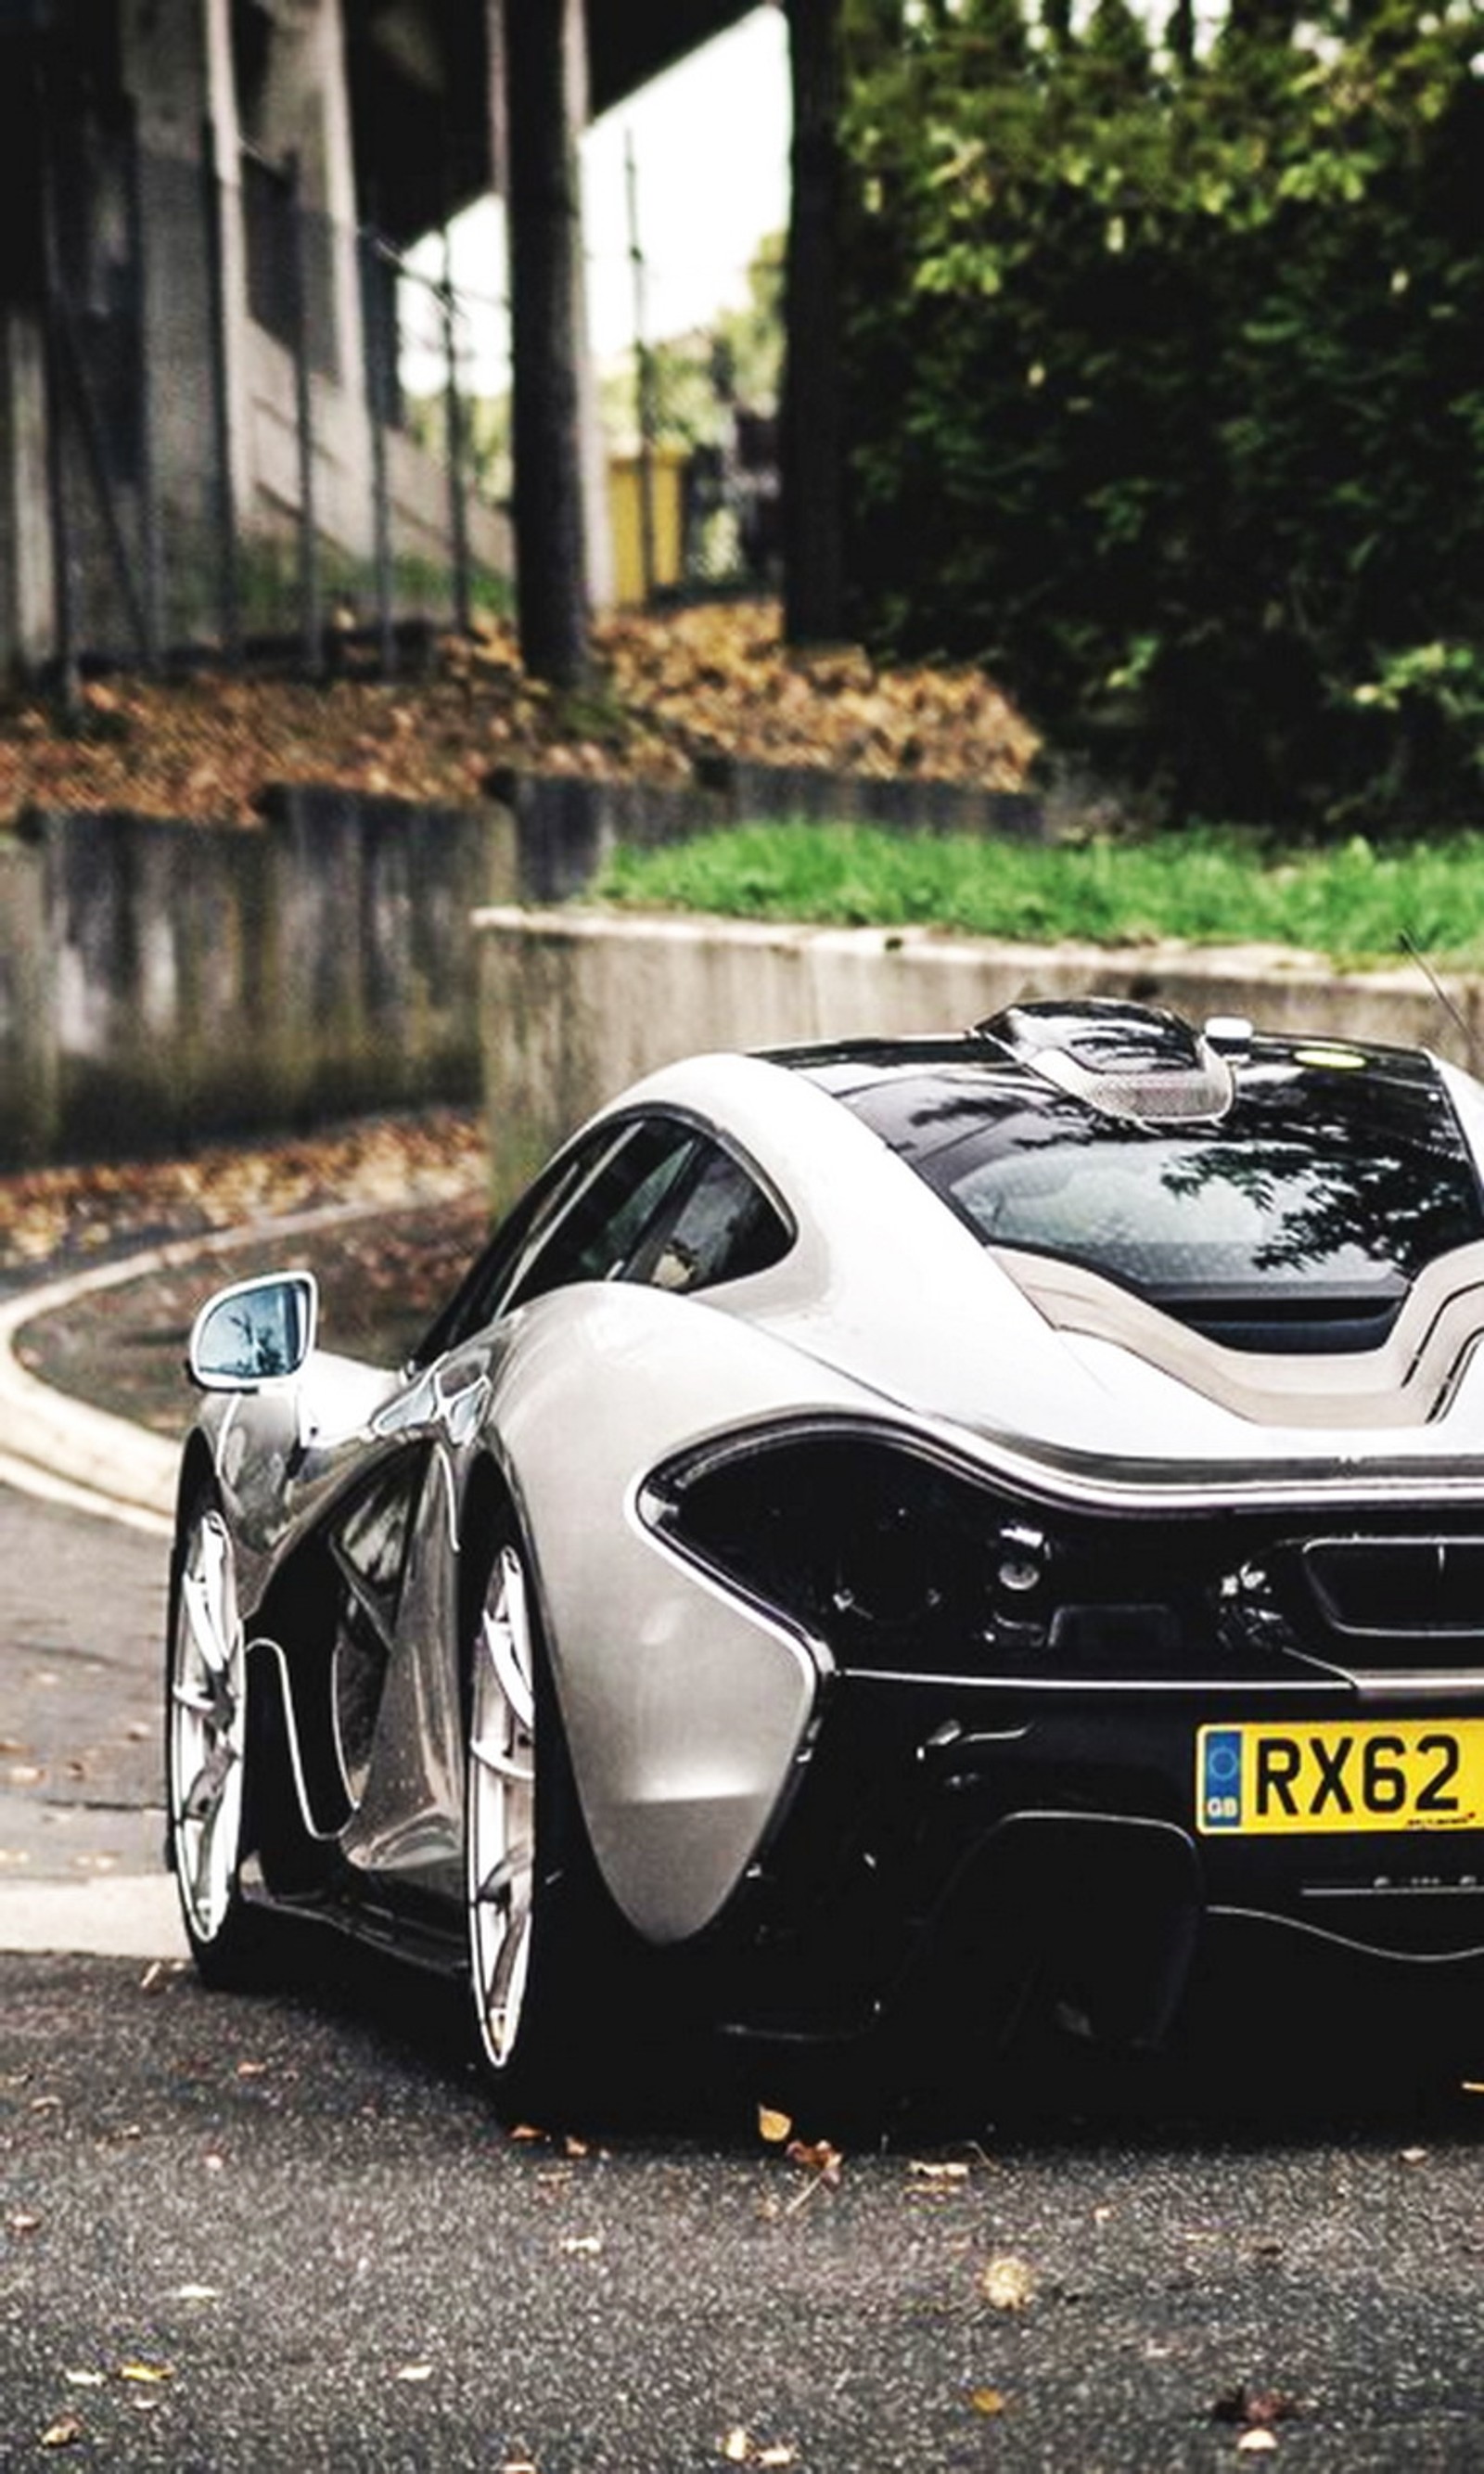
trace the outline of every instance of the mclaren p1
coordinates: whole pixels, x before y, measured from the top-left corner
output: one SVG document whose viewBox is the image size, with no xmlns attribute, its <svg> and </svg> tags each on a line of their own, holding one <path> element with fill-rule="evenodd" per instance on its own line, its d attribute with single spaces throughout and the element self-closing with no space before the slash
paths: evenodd
<svg viewBox="0 0 1484 2474">
<path fill-rule="evenodd" d="M 995 2054 L 1033 2013 L 1122 2046 L 1157 2044 L 1179 2015 L 1192 1969 L 1235 1924 L 1286 1946 L 1467 1978 L 1484 1946 L 1484 1089 L 1429 1054 L 1093 1002 L 1017 1007 L 966 1033 L 705 1056 L 661 1070 L 588 1122 L 509 1213 L 407 1365 L 368 1367 L 320 1345 L 314 1279 L 293 1269 L 219 1293 L 197 1317 L 189 1361 L 203 1399 L 183 1452 L 167 1662 L 168 1849 L 197 1965 L 218 1983 L 254 1972 L 278 1909 L 325 1918 L 467 1982 L 479 2052 L 503 2109 L 541 2116 L 596 2101 L 637 2058 L 691 2032 L 889 2051 L 906 2078 L 936 2050 Z"/>
</svg>

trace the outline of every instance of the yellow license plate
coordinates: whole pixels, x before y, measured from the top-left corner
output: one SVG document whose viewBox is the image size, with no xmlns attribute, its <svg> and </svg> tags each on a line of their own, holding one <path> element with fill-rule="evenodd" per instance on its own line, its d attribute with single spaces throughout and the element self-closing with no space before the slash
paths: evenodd
<svg viewBox="0 0 1484 2474">
<path fill-rule="evenodd" d="M 1196 1809 L 1198 1830 L 1204 1834 L 1302 1833 L 1452 1830 L 1484 1827 L 1484 1719 L 1302 1724 L 1253 1723 L 1202 1727 L 1197 1741 Z"/>
</svg>

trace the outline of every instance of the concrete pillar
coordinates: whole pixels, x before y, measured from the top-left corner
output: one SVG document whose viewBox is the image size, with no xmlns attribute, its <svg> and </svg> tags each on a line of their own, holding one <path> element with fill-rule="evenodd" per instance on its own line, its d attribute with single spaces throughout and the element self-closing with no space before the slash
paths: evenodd
<svg viewBox="0 0 1484 2474">
<path fill-rule="evenodd" d="M 342 0 L 272 0 L 268 10 L 273 28 L 262 86 L 255 98 L 252 141 L 271 158 L 295 158 L 299 168 L 301 204 L 311 220 L 304 262 L 310 278 L 309 312 L 319 351 L 312 383 L 316 450 L 316 514 L 321 529 L 347 546 L 368 553 L 372 546 L 371 433 L 365 380 L 366 359 L 356 240 L 358 219 Z"/>
<path fill-rule="evenodd" d="M 53 649 L 55 609 L 52 543 L 48 508 L 45 356 L 41 316 L 36 308 L 12 303 L 0 307 L 0 670 L 26 670 L 42 662 Z"/>
<path fill-rule="evenodd" d="M 203 527 L 203 557 L 219 500 L 215 429 L 211 410 L 211 293 L 207 235 L 203 131 L 210 124 L 223 191 L 220 204 L 225 317 L 222 341 L 227 385 L 233 503 L 245 504 L 250 479 L 250 438 L 245 377 L 246 284 L 238 178 L 240 141 L 231 57 L 230 0 L 122 0 L 121 75 L 134 105 L 141 158 L 145 351 L 153 462 L 161 497 L 177 517 Z"/>
</svg>

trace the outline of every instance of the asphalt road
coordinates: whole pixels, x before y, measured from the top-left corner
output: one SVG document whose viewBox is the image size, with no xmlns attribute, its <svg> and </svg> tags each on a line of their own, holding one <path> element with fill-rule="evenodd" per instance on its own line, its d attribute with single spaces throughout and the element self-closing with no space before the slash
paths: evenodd
<svg viewBox="0 0 1484 2474">
<path fill-rule="evenodd" d="M 78 1881 L 158 1867 L 161 1841 L 160 1700 L 168 1553 L 166 1542 L 107 1519 L 90 1518 L 0 1486 L 0 1919 L 5 1887 L 35 1880 Z"/>
<path fill-rule="evenodd" d="M 1332 2032 L 1302 2101 L 1282 2093 L 1301 2015 L 1267 1978 L 1239 1989 L 1232 2020 L 1254 2071 L 1267 2058 L 1267 2112 L 1252 2112 L 1244 2070 L 1217 2088 L 1174 2082 L 1137 2118 L 1110 2106 L 1073 2121 L 1018 2114 L 898 2127 L 886 2145 L 853 2145 L 826 2086 L 799 2133 L 843 2153 L 766 2146 L 750 2110 L 708 2106 L 675 2129 L 507 2137 L 478 2090 L 456 1998 L 311 1936 L 288 1947 L 283 1990 L 249 2001 L 207 1996 L 182 1967 L 129 1958 L 0 1955 L 0 2467 L 65 2461 L 242 2474 L 292 2469 L 534 2469 L 539 2474 L 671 2474 L 735 2463 L 852 2474 L 897 2468 L 1204 2469 L 1267 2457 L 1320 2469 L 1477 2468 L 1484 2461 L 1484 2098 L 1397 2067 L 1365 2111 L 1353 2095 L 1368 2026 Z M 163 1582 L 160 1541 L 0 1492 L 0 1636 L 8 1867 L 67 1879 L 132 1864 L 158 1844 L 155 1698 Z"/>
</svg>

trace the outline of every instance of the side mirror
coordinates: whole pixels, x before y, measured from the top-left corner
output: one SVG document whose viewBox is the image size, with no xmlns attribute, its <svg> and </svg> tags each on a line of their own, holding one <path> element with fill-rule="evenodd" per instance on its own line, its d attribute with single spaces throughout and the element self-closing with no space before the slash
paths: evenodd
<svg viewBox="0 0 1484 2474">
<path fill-rule="evenodd" d="M 302 1368 L 314 1346 L 318 1311 L 318 1284 L 311 1273 L 300 1272 L 247 1280 L 215 1294 L 200 1310 L 190 1335 L 187 1364 L 192 1380 L 207 1391 L 251 1391 L 264 1382 L 292 1375 Z"/>
</svg>

